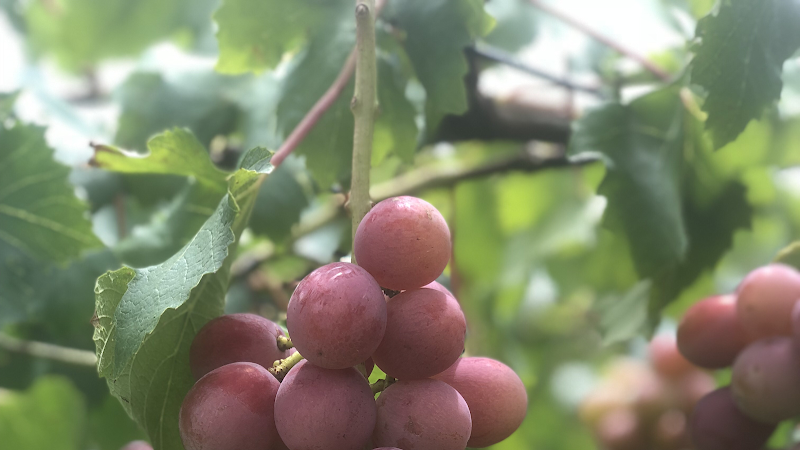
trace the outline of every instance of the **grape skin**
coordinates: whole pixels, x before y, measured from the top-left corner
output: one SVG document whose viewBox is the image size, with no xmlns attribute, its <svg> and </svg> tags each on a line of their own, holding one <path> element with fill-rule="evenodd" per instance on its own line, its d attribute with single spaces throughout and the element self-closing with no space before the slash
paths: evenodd
<svg viewBox="0 0 800 450">
<path fill-rule="evenodd" d="M 457 301 L 457 300 L 450 290 L 448 289 L 444 286 L 436 281 L 434 281 L 422 287 L 423 288 L 431 289 L 439 291 L 445 294 L 446 295 L 451 297 Z"/>
<path fill-rule="evenodd" d="M 376 365 L 389 375 L 399 379 L 418 379 L 430 377 L 445 370 L 457 360 L 463 351 L 466 331 L 466 323 L 464 315 L 455 299 L 435 290 L 427 289 L 416 289 L 403 292 L 388 300 L 388 317 L 385 335 L 373 355 L 373 359 Z"/>
<path fill-rule="evenodd" d="M 367 381 L 355 368 L 337 369 L 324 369 L 304 360 L 291 369 L 280 385 L 275 402 L 275 419 L 279 434 L 288 447 L 293 450 L 344 450 L 361 449 L 368 443 L 375 425 L 377 409 L 372 392 Z"/>
<path fill-rule="evenodd" d="M 258 364 L 266 368 L 272 367 L 273 361 L 287 357 L 287 352 L 278 350 L 276 338 L 285 334 L 278 325 L 263 317 L 253 314 L 231 314 L 218 317 L 208 322 L 198 333 L 193 340 L 190 350 L 190 367 L 195 380 L 199 380 L 203 376 L 215 369 L 234 362 L 250 362 Z"/>
<path fill-rule="evenodd" d="M 186 396 L 181 407 L 179 418 L 180 435 L 186 450 L 268 450 L 279 449 L 281 444 L 275 424 L 274 410 L 273 406 L 280 383 L 263 367 L 254 363 L 244 362 L 237 362 L 220 367 L 202 377 L 192 388 Z"/>
<path fill-rule="evenodd" d="M 627 409 L 617 409 L 609 412 L 602 417 L 597 424 L 595 431 L 597 439 L 605 450 L 638 450 L 644 447 L 646 443 L 643 433 L 641 420 L 634 411 Z"/>
<path fill-rule="evenodd" d="M 446 222 L 438 210 L 429 203 L 421 199 L 407 196 L 402 196 L 381 201 L 367 214 L 359 225 L 354 237 L 354 255 L 358 264 L 366 269 L 382 287 L 398 291 L 419 288 L 433 281 L 442 273 L 450 258 L 451 252 L 450 233 Z"/>
<path fill-rule="evenodd" d="M 792 330 L 790 317 L 794 305 L 800 296 L 800 273 L 791 267 L 780 264 L 772 264 L 754 270 L 747 275 L 737 289 L 737 311 L 740 322 L 750 337 L 751 341 L 765 337 L 780 335 L 791 336 Z"/>
<path fill-rule="evenodd" d="M 677 334 L 677 341 L 679 349 L 683 356 L 697 366 L 712 369 L 724 368 L 732 365 L 736 357 L 748 343 L 748 337 L 738 318 L 736 302 L 736 297 L 731 295 L 724 295 L 711 297 L 698 302 L 688 309 L 680 323 Z"/>
<path fill-rule="evenodd" d="M 431 379 L 399 381 L 385 389 L 377 399 L 378 414 L 373 436 L 373 445 L 419 450 L 463 450 L 467 445 L 471 430 L 470 412 L 466 402 L 456 390 L 444 382 Z"/>
<path fill-rule="evenodd" d="M 130 442 L 119 450 L 153 450 L 153 448 L 150 444 L 145 441 L 139 440 Z"/>
<path fill-rule="evenodd" d="M 739 356 L 733 366 L 732 383 L 732 390 L 737 403 L 742 412 L 756 420 L 766 423 L 776 423 L 800 414 L 800 353 L 794 348 L 791 337 L 773 337 L 757 341 L 749 345 Z"/>
<path fill-rule="evenodd" d="M 387 321 L 387 307 L 384 295 L 380 287 L 366 270 L 351 263 L 332 263 L 316 269 L 301 281 L 291 297 L 287 312 L 287 327 L 293 343 L 298 352 L 315 365 L 330 369 L 342 369 L 358 365 L 368 359 L 376 349 L 384 335 Z"/>
<path fill-rule="evenodd" d="M 674 337 L 669 335 L 662 334 L 654 337 L 648 347 L 650 362 L 657 373 L 668 379 L 676 379 L 696 369 L 679 351 Z"/>
<path fill-rule="evenodd" d="M 471 413 L 472 430 L 468 446 L 480 448 L 495 444 L 505 439 L 518 429 L 525 417 L 528 404 L 525 386 L 513 370 L 501 362 L 486 357 L 468 357 L 458 359 L 453 365 L 443 372 L 432 377 L 444 382 L 456 389 L 465 400 Z"/>
<path fill-rule="evenodd" d="M 760 423 L 744 415 L 738 408 L 733 398 L 730 387 L 723 387 L 707 395 L 699 401 L 689 421 L 689 427 L 690 437 L 694 447 L 698 450 L 758 450 L 765 444 L 775 429 L 775 425 Z"/>
</svg>

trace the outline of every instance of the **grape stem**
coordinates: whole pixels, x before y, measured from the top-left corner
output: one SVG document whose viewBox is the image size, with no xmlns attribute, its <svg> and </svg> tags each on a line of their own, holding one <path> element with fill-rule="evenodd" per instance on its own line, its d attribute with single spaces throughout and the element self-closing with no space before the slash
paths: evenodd
<svg viewBox="0 0 800 450">
<path fill-rule="evenodd" d="M 358 0 L 355 10 L 356 18 L 356 64 L 354 97 L 351 101 L 351 109 L 354 116 L 354 137 L 351 186 L 349 201 L 349 207 L 352 217 L 352 232 L 354 236 L 358 226 L 372 206 L 369 192 L 371 159 L 373 144 L 374 124 L 378 111 L 375 21 L 376 11 L 375 0 Z"/>
<path fill-rule="evenodd" d="M 304 359 L 299 352 L 297 352 L 284 359 L 276 361 L 273 366 L 267 370 L 274 375 L 278 381 L 282 381 L 291 369 L 297 364 Z"/>
<path fill-rule="evenodd" d="M 369 384 L 372 391 L 373 395 L 377 394 L 381 392 L 387 388 L 396 381 L 393 377 L 388 377 L 388 376 L 384 379 L 377 380 L 375 383 Z"/>
<path fill-rule="evenodd" d="M 97 358 L 94 352 L 85 350 L 69 348 L 41 342 L 22 340 L 0 333 L 0 348 L 14 352 L 65 363 L 82 366 L 96 367 L 97 363 Z"/>
<path fill-rule="evenodd" d="M 285 336 L 277 336 L 276 341 L 277 339 L 277 346 L 280 351 L 286 351 L 294 347 L 292 342 L 291 339 Z"/>
</svg>

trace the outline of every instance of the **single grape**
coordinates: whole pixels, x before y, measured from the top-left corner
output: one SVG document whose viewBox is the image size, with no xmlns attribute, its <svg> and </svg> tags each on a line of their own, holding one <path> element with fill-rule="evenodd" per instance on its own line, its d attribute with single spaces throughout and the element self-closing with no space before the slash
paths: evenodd
<svg viewBox="0 0 800 450">
<path fill-rule="evenodd" d="M 683 411 L 689 413 L 693 410 L 697 402 L 705 396 L 716 389 L 717 385 L 716 381 L 712 375 L 701 370 L 696 369 L 677 380 L 674 380 L 674 386 L 673 384 L 675 405 Z"/>
<path fill-rule="evenodd" d="M 792 332 L 791 321 L 791 313 L 795 303 L 800 297 L 800 273 L 788 266 L 779 264 L 771 264 L 754 270 L 747 275 L 737 289 L 737 311 L 740 322 L 752 340 L 770 336 L 783 335 L 789 336 Z"/>
<path fill-rule="evenodd" d="M 472 430 L 468 444 L 469 447 L 487 447 L 505 439 L 519 428 L 527 412 L 527 394 L 524 384 L 513 370 L 501 362 L 489 358 L 479 357 L 467 357 L 458 359 L 453 365 L 443 372 L 432 377 L 445 382 L 457 390 L 467 403 L 471 414 Z"/>
<path fill-rule="evenodd" d="M 417 379 L 430 377 L 445 370 L 455 362 L 463 351 L 466 331 L 466 323 L 464 315 L 455 299 L 435 290 L 427 289 L 415 289 L 400 293 L 387 301 L 388 310 L 386 331 L 382 341 L 372 356 L 376 365 L 389 375 L 399 379 Z"/>
<path fill-rule="evenodd" d="M 441 292 L 451 297 L 457 301 L 457 300 L 450 290 L 438 282 L 434 281 L 424 286 L 421 286 L 424 288 L 436 290 Z"/>
<path fill-rule="evenodd" d="M 252 314 L 232 314 L 221 316 L 213 319 L 203 326 L 193 340 L 190 350 L 190 367 L 193 375 L 196 380 L 215 369 L 234 362 L 252 362 L 267 368 L 272 367 L 273 361 L 285 358 L 289 354 L 278 349 L 276 338 L 285 335 L 279 326 L 266 318 Z"/>
<path fill-rule="evenodd" d="M 594 431 L 596 438 L 604 450 L 639 450 L 646 447 L 646 442 L 641 421 L 637 414 L 633 411 L 628 409 L 617 409 L 605 414 L 599 421 Z"/>
<path fill-rule="evenodd" d="M 292 295 L 287 312 L 287 326 L 295 348 L 310 362 L 321 367 L 331 369 L 342 369 L 354 366 L 365 361 L 375 351 L 384 335 L 387 318 L 387 309 L 385 297 L 380 287 L 366 270 L 354 264 L 337 262 L 320 267 L 305 277 L 299 284 Z"/>
<path fill-rule="evenodd" d="M 130 442 L 119 450 L 153 450 L 153 448 L 150 444 L 145 441 L 139 440 Z"/>
<path fill-rule="evenodd" d="M 800 301 L 795 303 L 792 312 L 792 318 L 793 340 L 795 344 L 796 348 L 800 349 Z"/>
<path fill-rule="evenodd" d="M 773 337 L 756 341 L 744 349 L 734 363 L 731 385 L 733 394 L 741 411 L 756 420 L 766 423 L 776 423 L 800 414 L 800 353 L 794 348 L 791 337 Z"/>
<path fill-rule="evenodd" d="M 450 233 L 445 220 L 436 208 L 422 199 L 406 196 L 386 199 L 374 206 L 359 225 L 354 237 L 354 253 L 357 263 L 368 271 L 382 287 L 398 291 L 419 288 L 435 280 L 443 271 L 449 260 L 451 252 Z"/>
<path fill-rule="evenodd" d="M 429 379 L 400 381 L 393 384 L 381 393 L 377 400 L 378 410 L 377 420 L 373 436 L 373 444 L 386 447 L 394 446 L 402 449 L 425 450 L 463 450 L 467 445 L 471 430 L 470 410 L 461 395 L 452 387 L 441 381 Z"/>
<path fill-rule="evenodd" d="M 663 334 L 654 337 L 649 345 L 649 358 L 652 365 L 657 373 L 668 379 L 676 379 L 696 368 L 682 355 L 678 349 L 676 341 L 673 336 Z"/>
<path fill-rule="evenodd" d="M 362 375 L 354 368 L 338 369 L 325 369 L 306 361 L 302 361 L 291 369 L 280 385 L 275 402 L 275 413 L 278 432 L 289 449 L 296 450 L 343 450 L 362 449 L 368 443 L 375 425 L 377 411 L 373 395 L 368 383 Z"/>
<path fill-rule="evenodd" d="M 717 369 L 731 366 L 739 352 L 748 344 L 748 337 L 738 318 L 736 302 L 736 297 L 732 295 L 723 295 L 707 298 L 697 303 L 688 309 L 681 321 L 677 333 L 677 345 L 682 355 L 692 363 L 697 366 L 710 369 Z"/>
<path fill-rule="evenodd" d="M 699 450 L 758 450 L 765 444 L 775 429 L 775 425 L 760 423 L 743 414 L 738 408 L 733 398 L 730 387 L 723 387 L 707 395 L 699 401 L 689 420 L 689 433 L 693 447 Z"/>
<path fill-rule="evenodd" d="M 687 425 L 687 416 L 680 410 L 671 409 L 664 412 L 658 418 L 652 431 L 654 448 L 658 450 L 681 450 L 689 448 Z"/>
<path fill-rule="evenodd" d="M 180 409 L 179 424 L 180 435 L 186 450 L 273 450 L 282 448 L 276 427 L 273 407 L 280 384 L 273 375 L 260 365 L 248 362 L 238 362 L 223 366 L 210 372 L 201 378 L 191 389 L 186 396 Z"/>
</svg>

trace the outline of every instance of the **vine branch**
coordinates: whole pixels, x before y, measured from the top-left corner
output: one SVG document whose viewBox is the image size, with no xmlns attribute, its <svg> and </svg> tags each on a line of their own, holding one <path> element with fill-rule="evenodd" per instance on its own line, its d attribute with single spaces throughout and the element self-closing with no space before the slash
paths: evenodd
<svg viewBox="0 0 800 450">
<path fill-rule="evenodd" d="M 626 47 L 562 11 L 549 5 L 545 2 L 541 0 L 528 0 L 528 2 L 545 13 L 555 17 L 579 31 L 589 36 L 595 40 L 623 55 L 636 61 L 648 71 L 661 80 L 665 82 L 670 81 L 671 75 L 647 58 Z"/>
<path fill-rule="evenodd" d="M 286 358 L 281 360 L 276 361 L 272 367 L 267 370 L 274 375 L 278 381 L 282 381 L 291 369 L 297 364 L 305 358 L 298 352 L 296 352 Z"/>
<path fill-rule="evenodd" d="M 376 11 L 375 0 L 358 0 L 355 11 L 356 17 L 356 68 L 354 97 L 351 102 L 351 107 L 354 117 L 354 136 L 351 185 L 349 203 L 352 219 L 352 231 L 354 236 L 358 226 L 371 207 L 369 181 L 374 129 L 374 124 L 378 109 L 375 23 Z"/>
<path fill-rule="evenodd" d="M 94 352 L 84 350 L 69 348 L 47 343 L 17 339 L 6 334 L 0 332 L 0 348 L 10 351 L 69 364 L 92 367 L 96 367 L 97 363 L 97 358 Z"/>
</svg>

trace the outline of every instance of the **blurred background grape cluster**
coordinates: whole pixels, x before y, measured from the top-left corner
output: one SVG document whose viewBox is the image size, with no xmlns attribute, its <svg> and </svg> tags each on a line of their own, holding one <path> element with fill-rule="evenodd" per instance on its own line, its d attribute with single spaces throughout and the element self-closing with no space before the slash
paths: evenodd
<svg viewBox="0 0 800 450">
<path fill-rule="evenodd" d="M 510 170 L 462 179 L 446 178 L 449 171 L 505 162 L 523 145 L 536 158 L 564 153 L 573 120 L 609 99 L 627 101 L 652 90 L 657 83 L 638 64 L 522 0 L 487 0 L 486 9 L 498 21 L 493 31 L 468 51 L 471 71 L 466 80 L 471 109 L 462 119 L 447 117 L 438 129 L 424 131 L 419 116 L 396 141 L 379 145 L 373 160 L 373 198 L 410 193 L 431 202 L 442 212 L 454 234 L 454 259 L 440 280 L 458 297 L 468 321 L 467 354 L 496 357 L 517 371 L 528 389 L 530 409 L 521 429 L 493 449 L 583 450 L 599 447 L 585 413 L 581 421 L 579 406 L 620 370 L 619 355 L 625 355 L 624 377 L 646 372 L 647 341 L 641 336 L 654 325 L 647 301 L 649 281 L 640 281 L 627 241 L 601 224 L 608 200 L 596 192 L 607 169 L 600 163 L 543 171 Z M 93 230 L 106 246 L 64 266 L 33 260 L 0 242 L 0 330 L 28 339 L 91 350 L 94 280 L 104 272 L 124 264 L 139 268 L 161 262 L 181 247 L 212 208 L 196 181 L 170 176 L 117 174 L 91 168 L 92 141 L 144 153 L 150 136 L 175 127 L 190 128 L 220 167 L 232 168 L 243 151 L 259 144 L 275 150 L 313 101 L 295 70 L 297 60 L 288 54 L 275 70 L 236 76 L 215 72 L 218 56 L 213 15 L 219 0 L 0 0 L 0 120 L 7 120 L 9 110 L 20 121 L 42 125 L 57 160 L 70 167 L 76 193 L 90 204 Z M 294 155 L 262 186 L 251 227 L 243 236 L 225 312 L 253 312 L 281 321 L 296 282 L 313 269 L 346 256 L 352 246 L 350 224 L 343 206 L 347 184 L 332 173 L 326 178 L 310 171 L 306 155 Z M 686 308 L 704 296 L 732 291 L 749 270 L 767 263 L 800 233 L 800 171 L 787 167 L 800 161 L 800 59 L 785 64 L 783 96 L 776 110 L 750 125 L 738 139 L 715 154 L 716 162 L 746 186 L 752 227 L 737 232 L 721 260 L 686 287 L 664 311 L 657 332 L 670 335 Z M 113 450 L 142 435 L 93 370 L 0 350 L 0 447 L 26 449 L 13 442 L 38 442 L 32 449 Z M 679 76 L 691 56 L 687 43 L 694 35 L 695 22 L 714 6 L 710 0 L 563 0 L 549 3 Z M 405 86 L 406 99 L 422 114 L 425 93 L 415 79 Z M 511 59 L 526 66 L 524 71 L 496 60 Z M 338 67 L 309 68 L 309 78 L 316 69 L 337 72 Z M 776 442 L 789 437 L 789 431 L 776 433 Z"/>
</svg>

